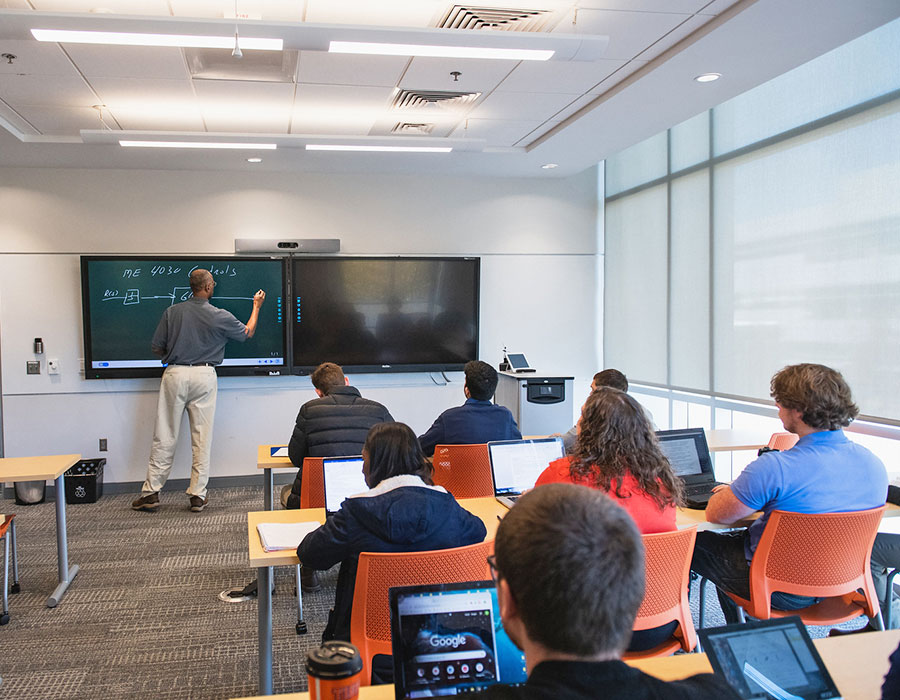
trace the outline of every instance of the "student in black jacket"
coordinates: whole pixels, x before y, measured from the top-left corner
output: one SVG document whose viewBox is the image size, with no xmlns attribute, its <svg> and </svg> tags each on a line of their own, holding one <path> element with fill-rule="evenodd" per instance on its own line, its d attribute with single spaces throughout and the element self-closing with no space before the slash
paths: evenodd
<svg viewBox="0 0 900 700">
<path fill-rule="evenodd" d="M 699 674 L 674 682 L 664 682 L 624 663 L 620 658 L 631 637 L 633 623 L 644 593 L 644 559 L 641 538 L 630 516 L 601 491 L 576 485 L 559 483 L 540 486 L 521 497 L 500 524 L 495 541 L 495 556 L 489 559 L 495 579 L 502 623 L 510 638 L 524 651 L 529 678 L 523 686 L 494 685 L 472 697 L 495 699 L 550 700 L 674 700 L 705 699 L 730 700 L 740 697 L 722 679 L 711 674 Z"/>
<path fill-rule="evenodd" d="M 403 423 L 378 423 L 369 431 L 362 453 L 364 461 L 363 471 L 370 490 L 346 499 L 338 512 L 319 528 L 305 537 L 296 551 L 303 566 L 323 570 L 340 563 L 335 601 L 322 640 L 349 640 L 352 599 L 359 552 L 408 552 L 444 549 L 474 544 L 484 540 L 487 531 L 481 519 L 462 508 L 444 488 L 431 484 L 431 465 L 427 462 L 411 429 Z"/>
</svg>

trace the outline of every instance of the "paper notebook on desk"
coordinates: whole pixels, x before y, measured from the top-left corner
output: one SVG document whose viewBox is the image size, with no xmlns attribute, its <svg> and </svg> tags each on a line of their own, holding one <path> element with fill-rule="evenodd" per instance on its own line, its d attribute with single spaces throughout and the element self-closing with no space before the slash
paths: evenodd
<svg viewBox="0 0 900 700">
<path fill-rule="evenodd" d="M 270 448 L 270 457 L 288 457 L 288 446 L 274 446 Z"/>
<path fill-rule="evenodd" d="M 283 550 L 296 549 L 305 536 L 319 527 L 320 523 L 316 521 L 310 522 L 288 523 L 259 523 L 257 527 L 263 549 L 267 552 Z"/>
</svg>

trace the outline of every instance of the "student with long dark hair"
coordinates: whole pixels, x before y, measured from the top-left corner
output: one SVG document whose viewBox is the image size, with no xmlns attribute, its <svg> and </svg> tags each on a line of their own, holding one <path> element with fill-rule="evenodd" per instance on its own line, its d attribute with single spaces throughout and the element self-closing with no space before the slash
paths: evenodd
<svg viewBox="0 0 900 700">
<path fill-rule="evenodd" d="M 369 490 L 346 499 L 338 512 L 319 528 L 305 537 L 297 551 L 301 563 L 313 569 L 325 570 L 340 562 L 335 600 L 322 641 L 333 639 L 349 640 L 352 600 L 359 554 L 363 552 L 408 552 L 444 549 L 474 544 L 484 540 L 487 531 L 481 519 L 462 508 L 443 487 L 432 485 L 432 465 L 426 460 L 413 431 L 404 423 L 387 422 L 377 424 L 370 429 L 362 453 L 364 463 L 363 470 Z"/>
<path fill-rule="evenodd" d="M 642 534 L 672 531 L 676 530 L 676 509 L 682 500 L 682 486 L 663 453 L 645 411 L 637 401 L 623 391 L 610 387 L 598 387 L 586 400 L 578 426 L 578 437 L 574 454 L 551 463 L 537 480 L 536 485 L 559 482 L 588 486 L 603 491 L 629 513 Z M 628 651 L 640 651 L 652 648 L 670 637 L 678 624 L 674 622 L 654 629 L 635 632 Z"/>
</svg>

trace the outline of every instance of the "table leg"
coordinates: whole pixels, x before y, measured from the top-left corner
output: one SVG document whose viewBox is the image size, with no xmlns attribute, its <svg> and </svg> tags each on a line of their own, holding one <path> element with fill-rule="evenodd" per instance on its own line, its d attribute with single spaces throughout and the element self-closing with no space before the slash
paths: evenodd
<svg viewBox="0 0 900 700">
<path fill-rule="evenodd" d="M 258 657 L 259 695 L 271 695 L 273 691 L 273 633 L 272 610 L 271 577 L 273 572 L 272 567 L 258 567 Z"/>
<path fill-rule="evenodd" d="M 273 491 L 274 487 L 273 478 L 273 473 L 271 468 L 264 468 L 264 510 L 274 510 L 273 497 Z"/>
<path fill-rule="evenodd" d="M 55 480 L 56 496 L 56 515 L 58 558 L 58 585 L 47 601 L 47 607 L 53 608 L 57 606 L 66 592 L 68 587 L 79 571 L 78 565 L 69 566 L 66 527 L 66 511 L 64 474 L 60 474 Z"/>
</svg>

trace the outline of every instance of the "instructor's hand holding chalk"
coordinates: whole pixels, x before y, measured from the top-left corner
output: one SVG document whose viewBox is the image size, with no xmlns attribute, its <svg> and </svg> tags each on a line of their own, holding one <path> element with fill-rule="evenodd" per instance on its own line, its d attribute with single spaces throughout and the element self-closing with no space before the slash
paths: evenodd
<svg viewBox="0 0 900 700">
<path fill-rule="evenodd" d="M 266 296 L 264 291 L 260 289 L 254 294 L 253 301 L 255 307 L 260 308 Z"/>
</svg>

